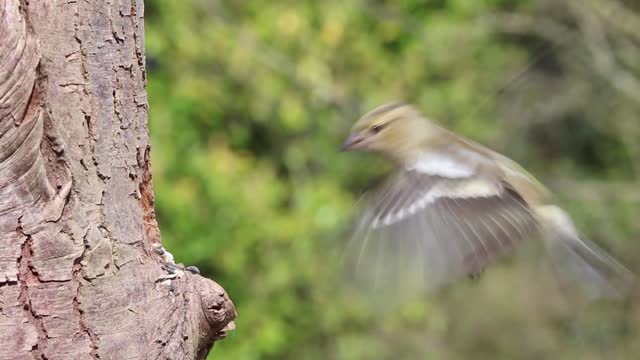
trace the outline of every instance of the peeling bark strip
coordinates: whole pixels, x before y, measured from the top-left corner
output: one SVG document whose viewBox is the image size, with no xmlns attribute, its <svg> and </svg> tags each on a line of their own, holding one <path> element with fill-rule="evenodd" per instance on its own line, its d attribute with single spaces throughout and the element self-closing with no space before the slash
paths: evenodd
<svg viewBox="0 0 640 360">
<path fill-rule="evenodd" d="M 141 0 L 85 1 L 23 0 L 0 0 L 0 359 L 108 359 L 141 358 L 181 359 L 204 358 L 215 340 L 231 326 L 236 311 L 223 289 L 213 281 L 181 271 L 173 281 L 154 281 L 163 274 L 161 258 L 153 253 L 151 245 L 161 241 L 155 216 L 150 164 L 144 60 L 143 5 Z"/>
</svg>

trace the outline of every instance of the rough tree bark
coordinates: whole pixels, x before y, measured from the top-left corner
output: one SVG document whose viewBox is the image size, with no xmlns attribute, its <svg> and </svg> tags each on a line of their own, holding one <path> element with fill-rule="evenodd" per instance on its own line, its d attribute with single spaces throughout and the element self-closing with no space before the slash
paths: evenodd
<svg viewBox="0 0 640 360">
<path fill-rule="evenodd" d="M 165 272 L 162 258 L 152 250 L 160 238 L 155 216 L 149 153 L 142 0 L 37 0 L 0 0 L 0 359 L 57 359 L 204 358 L 214 342 L 231 326 L 236 311 L 223 289 L 211 280 L 181 270 L 173 280 L 156 281 Z"/>
</svg>

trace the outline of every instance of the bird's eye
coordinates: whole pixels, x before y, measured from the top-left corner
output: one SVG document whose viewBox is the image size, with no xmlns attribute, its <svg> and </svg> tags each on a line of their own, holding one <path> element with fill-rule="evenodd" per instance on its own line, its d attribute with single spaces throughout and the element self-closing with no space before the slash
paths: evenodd
<svg viewBox="0 0 640 360">
<path fill-rule="evenodd" d="M 371 131 L 376 134 L 380 132 L 385 126 L 385 124 L 376 124 L 371 127 Z"/>
</svg>

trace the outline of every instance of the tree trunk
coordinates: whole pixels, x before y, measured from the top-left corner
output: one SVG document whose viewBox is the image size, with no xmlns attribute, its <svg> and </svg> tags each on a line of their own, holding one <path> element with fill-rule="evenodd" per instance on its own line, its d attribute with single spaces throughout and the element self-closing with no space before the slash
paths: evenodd
<svg viewBox="0 0 640 360">
<path fill-rule="evenodd" d="M 164 259 L 153 250 L 161 242 L 155 216 L 149 153 L 142 0 L 87 1 L 83 0 L 0 0 L 0 359 L 117 359 L 140 358 L 187 359 L 204 358 L 214 342 L 232 326 L 236 311 L 223 289 L 211 280 L 178 269 L 173 280 L 156 281 L 168 272 L 163 269 Z"/>
</svg>

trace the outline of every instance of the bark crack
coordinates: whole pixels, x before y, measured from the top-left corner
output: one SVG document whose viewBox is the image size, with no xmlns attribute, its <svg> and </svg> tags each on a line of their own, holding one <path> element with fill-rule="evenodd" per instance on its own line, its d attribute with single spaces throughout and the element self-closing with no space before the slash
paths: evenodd
<svg viewBox="0 0 640 360">
<path fill-rule="evenodd" d="M 78 324 L 80 331 L 86 335 L 90 342 L 91 349 L 90 351 L 90 355 L 94 360 L 99 358 L 98 352 L 97 337 L 93 331 L 87 324 L 85 318 L 85 313 L 82 309 L 80 299 L 80 292 L 83 285 L 79 278 L 82 272 L 84 260 L 87 252 L 90 248 L 88 238 L 90 227 L 88 227 L 83 237 L 83 251 L 74 261 L 72 276 L 72 280 L 75 286 L 74 295 L 72 302 L 74 311 L 78 314 Z"/>
<path fill-rule="evenodd" d="M 19 218 L 17 232 L 23 235 L 26 239 L 22 242 L 21 249 L 21 253 L 18 259 L 18 267 L 19 269 L 18 280 L 20 284 L 20 292 L 18 299 L 24 312 L 30 323 L 35 326 L 37 333 L 37 341 L 31 348 L 32 353 L 36 359 L 48 359 L 44 354 L 46 350 L 48 336 L 41 316 L 36 313 L 30 300 L 30 287 L 37 286 L 40 281 L 37 272 L 32 264 L 33 252 L 32 246 L 33 240 L 31 236 L 24 233 L 20 219 Z"/>
<path fill-rule="evenodd" d="M 98 353 L 97 337 L 95 333 L 87 323 L 85 317 L 85 313 L 81 306 L 81 303 L 79 299 L 80 295 L 80 290 L 83 285 L 81 283 L 77 278 L 78 274 L 80 270 L 76 270 L 74 273 L 74 278 L 76 283 L 75 294 L 73 298 L 73 308 L 75 312 L 79 315 L 78 319 L 78 324 L 81 332 L 82 332 L 87 336 L 90 341 L 91 350 L 90 351 L 90 356 L 94 359 L 99 359 L 100 357 Z M 78 262 L 78 269 L 82 267 Z"/>
<path fill-rule="evenodd" d="M 150 160 L 150 145 L 147 145 L 141 152 L 138 147 L 138 164 L 142 169 L 142 177 L 139 186 L 139 194 L 140 194 L 143 211 L 143 220 L 145 235 L 146 245 L 151 245 L 155 243 L 160 243 L 160 233 L 156 218 L 155 207 L 155 200 L 154 196 Z"/>
<path fill-rule="evenodd" d="M 130 19 L 134 30 L 133 32 L 133 36 L 135 48 L 135 56 L 142 73 L 142 79 L 144 86 L 147 82 L 146 65 L 144 59 L 144 50 L 140 43 L 140 40 L 138 36 L 139 30 L 139 25 L 136 19 L 138 15 L 138 10 L 137 8 L 138 4 L 136 0 L 131 0 Z M 144 14 L 140 14 L 141 19 Z M 137 99 L 136 100 L 136 104 L 138 104 Z M 146 103 L 144 105 L 146 108 Z"/>
</svg>

